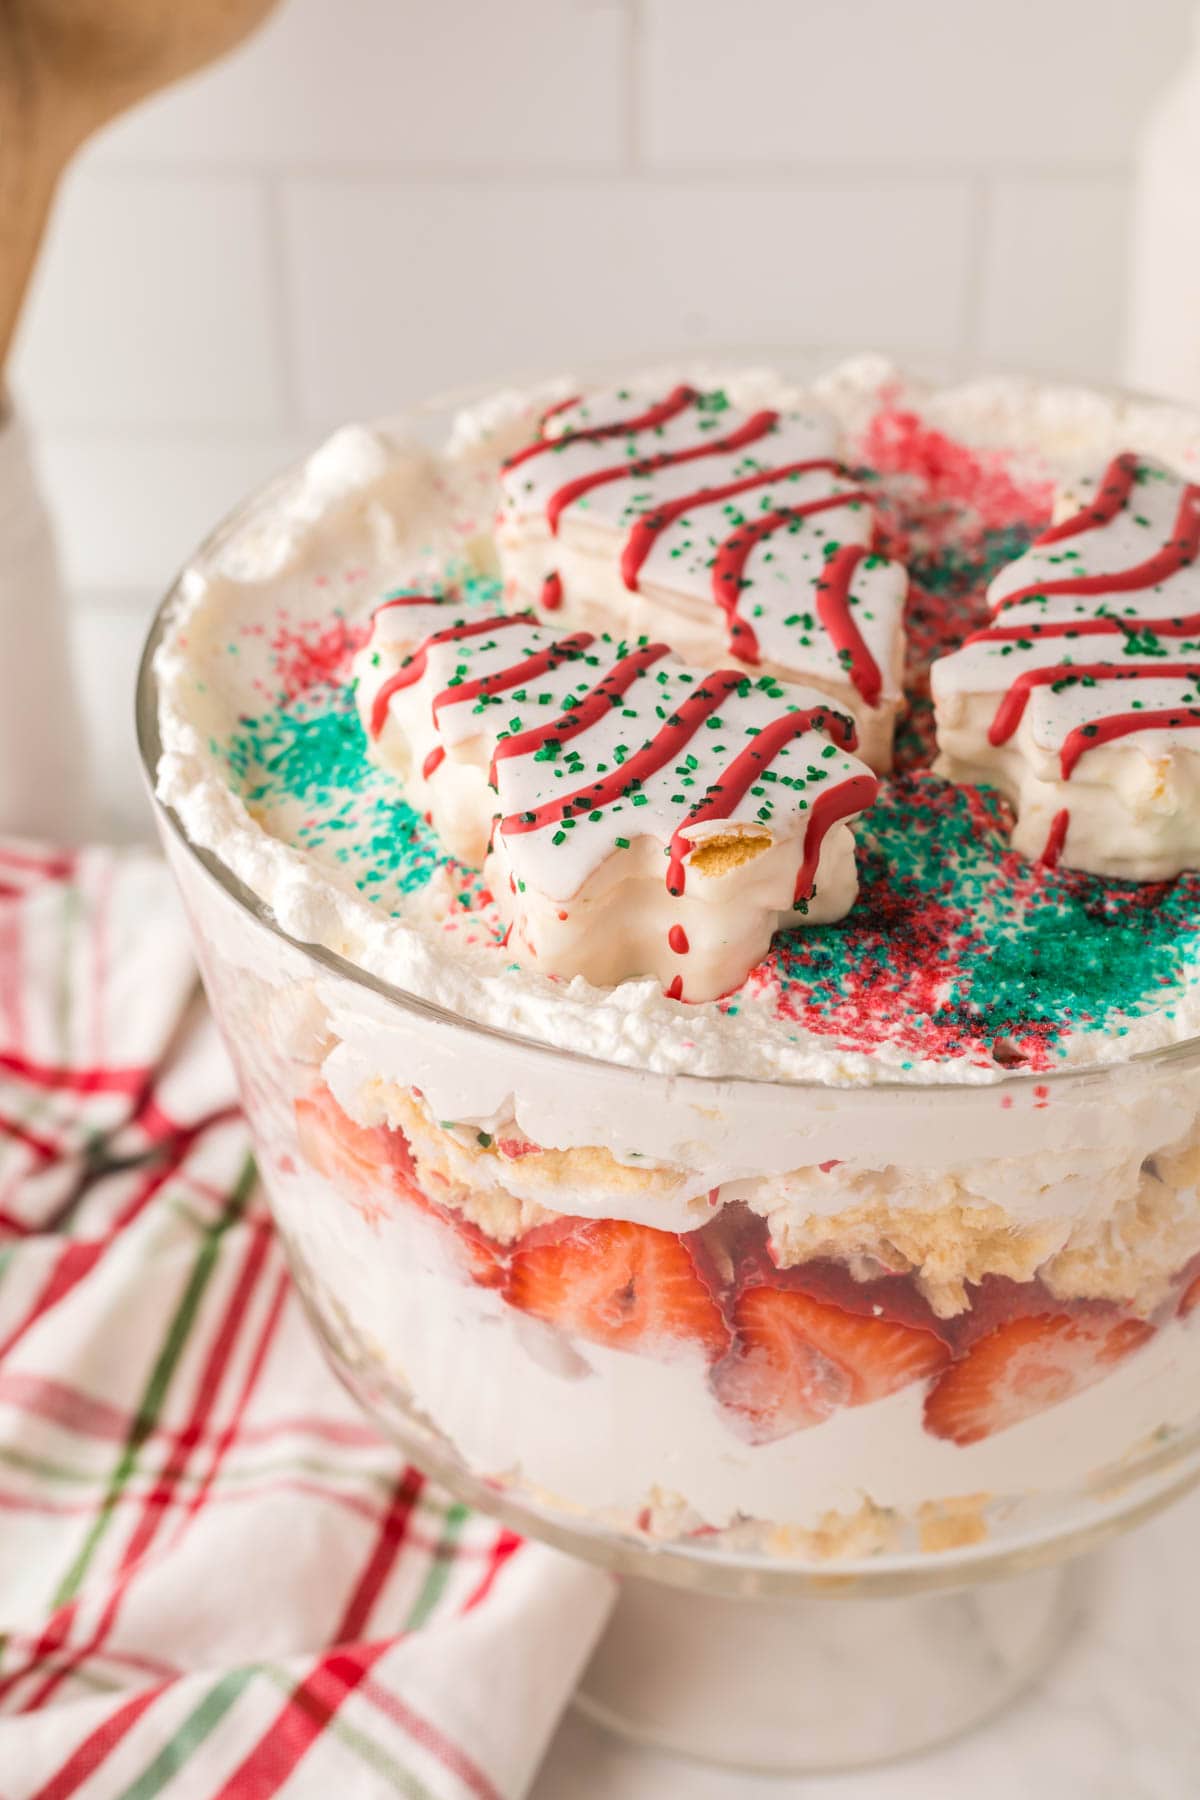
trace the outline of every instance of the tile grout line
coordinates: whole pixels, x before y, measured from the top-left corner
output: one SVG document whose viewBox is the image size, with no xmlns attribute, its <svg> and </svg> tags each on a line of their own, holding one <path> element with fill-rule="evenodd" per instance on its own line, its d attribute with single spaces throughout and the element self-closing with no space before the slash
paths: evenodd
<svg viewBox="0 0 1200 1800">
<path fill-rule="evenodd" d="M 819 156 L 680 165 L 645 160 L 640 127 L 627 104 L 623 148 L 615 163 L 595 166 L 498 158 L 485 162 L 398 161 L 394 163 L 294 159 L 169 157 L 114 158 L 92 166 L 91 178 L 148 179 L 254 178 L 329 184 L 467 186 L 517 182 L 550 187 L 636 184 L 688 187 L 710 184 L 735 187 L 756 183 L 783 184 L 814 182 L 868 186 L 884 181 L 894 185 L 923 180 L 945 182 L 979 176 L 1015 180 L 1073 180 L 1084 183 L 1129 179 L 1133 159 L 1081 161 L 1068 158 L 1003 161 L 941 158 L 837 159 Z"/>
</svg>

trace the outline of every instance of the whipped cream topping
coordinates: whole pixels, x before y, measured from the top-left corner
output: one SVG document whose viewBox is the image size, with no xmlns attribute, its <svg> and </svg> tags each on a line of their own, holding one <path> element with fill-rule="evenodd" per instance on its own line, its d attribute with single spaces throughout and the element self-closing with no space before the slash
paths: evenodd
<svg viewBox="0 0 1200 1800">
<path fill-rule="evenodd" d="M 972 594 L 1047 521 L 1051 482 L 1077 479 L 1132 443 L 1191 478 L 1200 465 L 1200 424 L 1179 410 L 1008 380 L 926 392 L 906 386 L 890 366 L 864 358 L 830 373 L 807 396 L 760 371 L 721 377 L 704 368 L 646 373 L 636 390 L 668 393 L 681 378 L 741 409 L 832 413 L 853 463 L 880 477 L 879 513 L 917 582 L 908 620 L 917 673 L 898 775 L 862 823 L 864 894 L 842 925 L 782 934 L 744 989 L 722 1003 L 677 1004 L 650 980 L 607 989 L 530 972 L 505 954 L 477 874 L 448 860 L 398 784 L 370 765 L 345 681 L 380 596 L 392 588 L 488 582 L 498 465 L 532 438 L 540 412 L 579 388 L 566 380 L 529 394 L 505 394 L 461 416 L 445 449 L 358 427 L 338 435 L 305 469 L 267 492 L 184 575 L 157 660 L 163 745 L 158 791 L 191 836 L 259 894 L 289 935 L 326 946 L 385 980 L 468 1018 L 602 1058 L 658 1070 L 841 1082 L 998 1080 L 1017 1061 L 1034 1070 L 1114 1060 L 1195 1034 L 1200 1024 L 1193 942 L 1195 901 L 1184 881 L 1147 907 L 1142 892 L 1034 870 L 1004 850 L 1005 821 L 988 798 L 929 776 L 928 714 L 919 666 L 982 620 Z M 947 511 L 969 524 L 970 555 L 939 534 Z M 1046 962 L 1046 945 L 1060 932 L 1072 956 Z"/>
</svg>

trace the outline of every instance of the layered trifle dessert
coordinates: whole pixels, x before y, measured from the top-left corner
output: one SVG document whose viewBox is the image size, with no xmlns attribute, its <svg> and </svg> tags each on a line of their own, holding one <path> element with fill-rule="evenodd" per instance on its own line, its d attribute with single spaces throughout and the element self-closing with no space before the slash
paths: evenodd
<svg viewBox="0 0 1200 1800">
<path fill-rule="evenodd" d="M 246 509 L 196 557 L 168 605 L 156 658 L 160 802 L 218 1017 L 236 1059 L 274 1211 L 331 1352 L 379 1405 L 434 1437 L 465 1475 L 551 1517 L 705 1552 L 811 1560 L 945 1554 L 1070 1533 L 1186 1467 L 1200 1411 L 1200 1079 L 1197 914 L 1200 880 L 1200 421 L 1175 409 L 1006 379 L 931 389 L 868 357 L 800 386 L 768 371 L 680 367 L 498 394 L 463 412 L 436 446 L 406 428 L 348 428 Z"/>
</svg>

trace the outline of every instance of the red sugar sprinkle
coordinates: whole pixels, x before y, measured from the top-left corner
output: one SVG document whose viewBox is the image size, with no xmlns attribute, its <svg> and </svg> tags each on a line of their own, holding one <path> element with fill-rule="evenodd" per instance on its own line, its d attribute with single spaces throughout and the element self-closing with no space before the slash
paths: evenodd
<svg viewBox="0 0 1200 1800">
<path fill-rule="evenodd" d="M 916 477 L 932 500 L 944 499 L 973 506 L 985 526 L 1004 527 L 1020 522 L 1033 526 L 1042 524 L 1052 505 L 1053 485 L 1050 481 L 1020 484 L 1006 468 L 1004 453 L 975 450 L 955 441 L 925 423 L 915 411 L 887 405 L 873 416 L 860 445 L 861 458 L 882 473 L 901 473 Z"/>
<path fill-rule="evenodd" d="M 340 684 L 348 680 L 352 659 L 369 634 L 370 623 L 352 624 L 343 618 L 335 618 L 332 622 L 308 621 L 296 627 L 281 623 L 270 644 L 283 700 L 289 703 L 314 686 Z"/>
</svg>

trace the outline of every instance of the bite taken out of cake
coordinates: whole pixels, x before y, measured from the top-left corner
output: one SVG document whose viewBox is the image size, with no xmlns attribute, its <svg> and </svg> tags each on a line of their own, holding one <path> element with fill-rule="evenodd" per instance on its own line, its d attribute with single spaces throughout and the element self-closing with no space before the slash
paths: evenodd
<svg viewBox="0 0 1200 1800">
<path fill-rule="evenodd" d="M 384 601 L 355 663 L 357 703 L 374 759 L 399 778 L 412 805 L 427 815 L 449 853 L 483 871 L 505 921 L 509 951 L 548 974 L 606 985 L 652 975 L 675 1000 L 707 1001 L 740 986 L 781 927 L 831 922 L 848 913 L 858 890 L 850 822 L 875 799 L 879 782 L 854 755 L 855 724 L 822 694 L 734 668 L 690 668 L 661 643 L 621 641 L 586 631 L 556 634 L 525 615 L 481 615 L 454 597 L 401 594 Z"/>
</svg>

